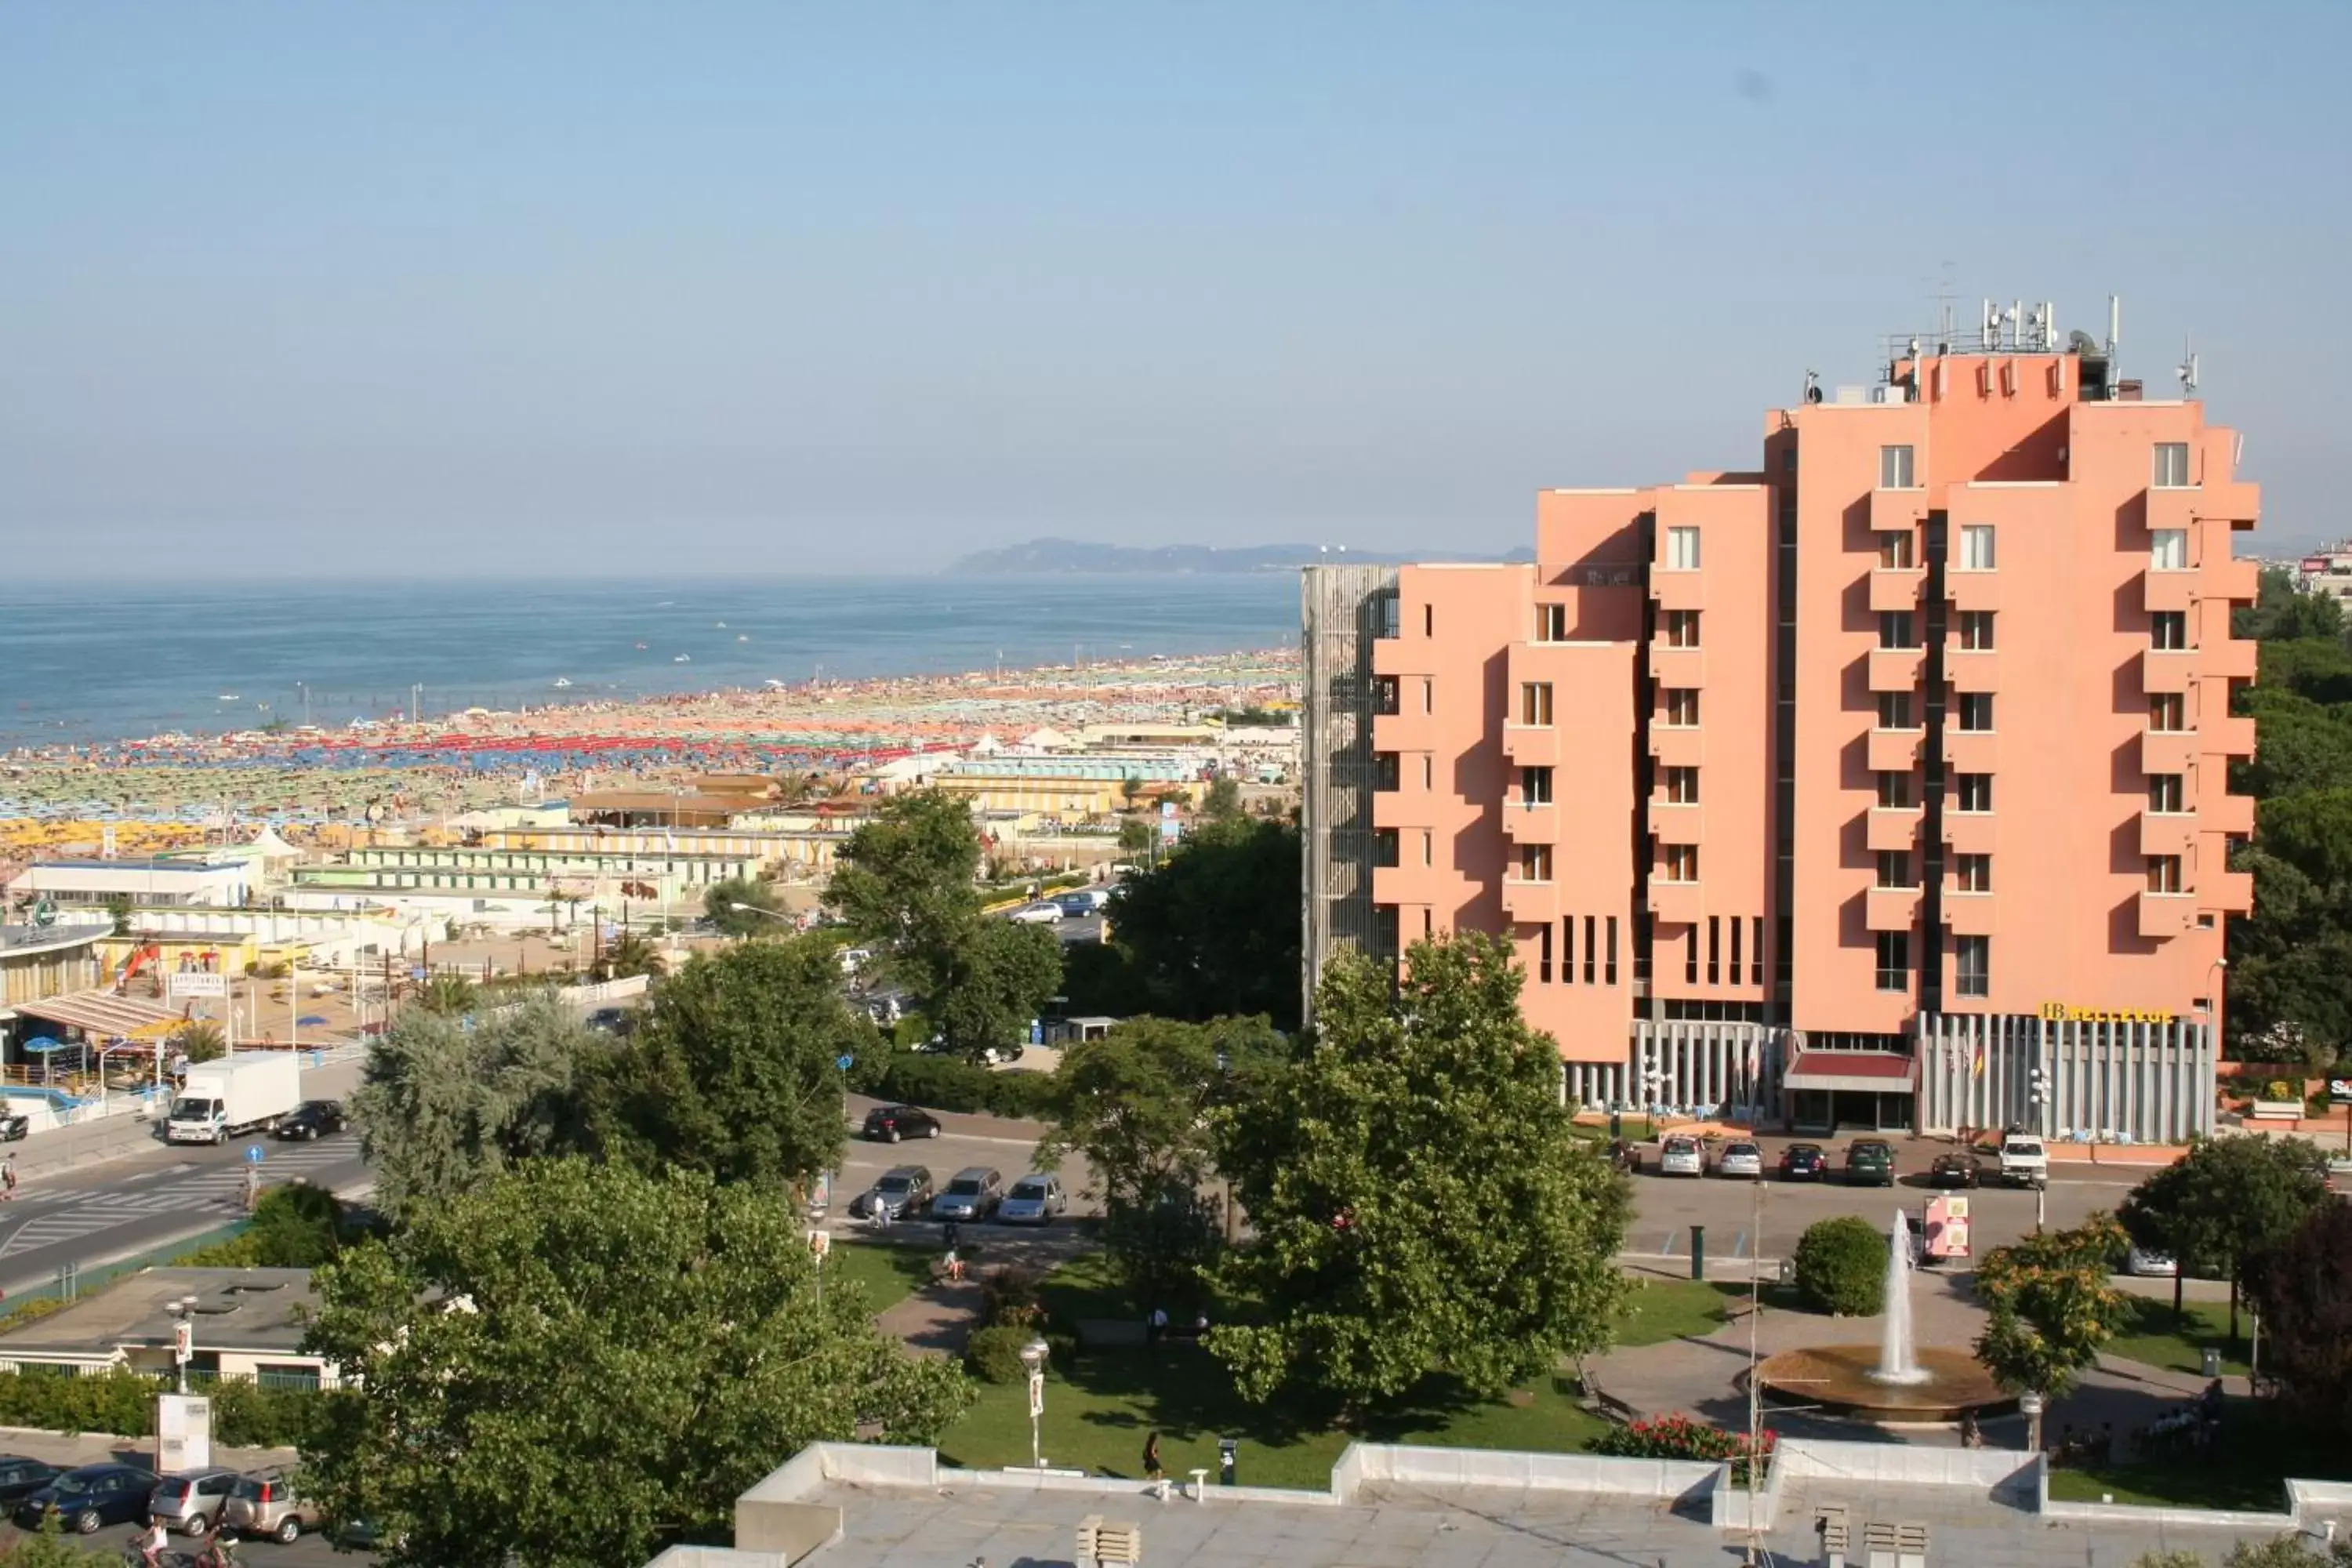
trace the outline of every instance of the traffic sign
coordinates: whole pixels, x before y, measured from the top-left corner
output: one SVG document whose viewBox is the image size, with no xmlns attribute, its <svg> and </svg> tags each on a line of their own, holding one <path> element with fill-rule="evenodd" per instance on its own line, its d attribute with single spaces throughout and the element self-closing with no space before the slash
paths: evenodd
<svg viewBox="0 0 2352 1568">
<path fill-rule="evenodd" d="M 258 1143 L 247 1146 L 245 1156 L 246 1163 L 251 1165 L 258 1165 L 264 1161 L 264 1151 Z"/>
<path fill-rule="evenodd" d="M 846 1072 L 855 1066 L 855 1057 L 845 1053 L 836 1058 L 836 1067 L 839 1070 Z"/>
</svg>

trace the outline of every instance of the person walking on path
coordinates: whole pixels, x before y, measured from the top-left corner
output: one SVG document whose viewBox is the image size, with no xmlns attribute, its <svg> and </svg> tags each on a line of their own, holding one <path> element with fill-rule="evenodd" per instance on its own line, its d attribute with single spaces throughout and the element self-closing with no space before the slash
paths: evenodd
<svg viewBox="0 0 2352 1568">
<path fill-rule="evenodd" d="M 1165 1338 L 1169 1324 L 1169 1315 L 1163 1307 L 1155 1307 L 1148 1317 L 1146 1327 L 1148 1346 L 1156 1349 Z"/>
<path fill-rule="evenodd" d="M 4 1160 L 0 1160 L 0 1201 L 13 1201 L 18 1184 L 18 1179 L 14 1155 L 10 1154 Z"/>
<path fill-rule="evenodd" d="M 1153 1430 L 1148 1436 L 1144 1446 L 1142 1460 L 1147 1479 L 1155 1481 L 1164 1479 L 1159 1431 Z"/>
</svg>

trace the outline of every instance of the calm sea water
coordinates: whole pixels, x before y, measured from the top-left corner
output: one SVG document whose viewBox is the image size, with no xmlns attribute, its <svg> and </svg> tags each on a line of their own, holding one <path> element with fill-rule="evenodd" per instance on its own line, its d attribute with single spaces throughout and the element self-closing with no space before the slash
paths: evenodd
<svg viewBox="0 0 2352 1568">
<path fill-rule="evenodd" d="M 423 687 L 423 711 L 751 686 L 765 682 L 952 672 L 990 667 L 1222 652 L 1296 645 L 1298 619 L 1297 579 L 1288 573 L 1234 576 L 743 580 L 567 584 L 428 583 L 0 586 L 0 749 L 256 727 L 275 717 L 331 726 L 408 708 L 413 685 Z"/>
</svg>

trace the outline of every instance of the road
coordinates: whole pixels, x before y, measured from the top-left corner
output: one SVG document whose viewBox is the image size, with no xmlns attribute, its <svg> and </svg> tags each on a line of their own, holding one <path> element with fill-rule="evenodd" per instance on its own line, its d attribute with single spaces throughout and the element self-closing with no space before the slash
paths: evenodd
<svg viewBox="0 0 2352 1568">
<path fill-rule="evenodd" d="M 1034 1146 L 1045 1129 L 1038 1124 L 982 1115 L 938 1113 L 943 1130 L 937 1139 L 920 1139 L 895 1145 L 867 1142 L 856 1134 L 867 1110 L 881 1101 L 851 1095 L 847 1103 L 851 1137 L 845 1148 L 827 1226 L 835 1230 L 857 1229 L 864 1223 L 848 1217 L 850 1199 L 868 1189 L 887 1169 L 906 1163 L 928 1167 L 937 1186 L 942 1188 L 957 1171 L 973 1165 L 1000 1171 L 1007 1186 L 1034 1168 Z M 1081 1157 L 1065 1159 L 1057 1173 L 1071 1193 L 1070 1216 L 1098 1213 L 1099 1208 L 1078 1196 L 1091 1181 L 1091 1173 Z"/>
</svg>

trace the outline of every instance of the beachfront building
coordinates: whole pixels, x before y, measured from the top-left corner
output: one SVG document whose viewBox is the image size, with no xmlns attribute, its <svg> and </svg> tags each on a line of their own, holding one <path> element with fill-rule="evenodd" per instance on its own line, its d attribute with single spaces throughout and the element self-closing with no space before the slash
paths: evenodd
<svg viewBox="0 0 2352 1568">
<path fill-rule="evenodd" d="M 1550 491 L 1539 498 L 1533 564 L 1310 570 L 1307 584 L 1308 979 L 1343 944 L 1391 956 L 1421 936 L 1469 928 L 1507 935 L 1526 969 L 1525 1013 L 1559 1042 L 1571 1094 L 1587 1103 L 1706 1111 L 1744 1106 L 1801 1126 L 2038 1126 L 2045 1132 L 2173 1140 L 2212 1126 L 2225 921 L 2251 910 L 2251 880 L 2227 857 L 2252 829 L 2252 800 L 2227 790 L 2228 767 L 2254 743 L 2231 700 L 2255 674 L 2253 646 L 2230 635 L 2231 608 L 2254 598 L 2255 566 L 2231 559 L 2231 536 L 2257 520 L 2257 488 L 2235 475 L 2235 439 L 2194 400 L 2154 400 L 2116 376 L 2112 353 L 2029 311 L 1973 339 L 1893 343 L 1878 384 L 1819 393 L 1765 416 L 1760 467 L 1644 488 Z"/>
<path fill-rule="evenodd" d="M 1196 759 L 1178 754 L 1138 752 L 1116 756 L 1034 756 L 1007 753 L 957 761 L 916 782 L 966 799 L 974 810 L 1073 823 L 1110 816 L 1128 807 L 1133 800 L 1153 803 L 1168 801 L 1189 805 L 1202 788 L 1202 765 Z"/>
<path fill-rule="evenodd" d="M 127 898 L 142 906 L 233 906 L 244 903 L 264 879 L 266 861 L 244 854 L 195 853 L 114 858 L 62 858 L 34 860 L 12 885 L 12 892 L 64 906 L 100 906 L 114 899 Z"/>
<path fill-rule="evenodd" d="M 634 904 L 647 919 L 698 914 L 710 886 L 756 876 L 760 864 L 749 856 L 650 849 L 643 851 L 553 851 L 463 847 L 355 847 L 336 864 L 298 868 L 281 897 L 288 907 L 302 910 L 388 910 L 403 916 L 510 929 L 537 925 L 563 928 L 599 910 L 610 915 Z"/>
<path fill-rule="evenodd" d="M 15 1017 L 16 1006 L 91 989 L 98 985 L 101 973 L 100 943 L 112 930 L 111 921 L 92 921 L 85 918 L 49 924 L 0 924 L 0 1026 Z"/>
<path fill-rule="evenodd" d="M 639 855 L 669 852 L 740 858 L 796 881 L 827 875 L 838 852 L 863 815 L 866 802 L 827 802 L 743 817 L 727 828 L 614 828 L 589 826 L 496 829 L 479 834 L 480 847 L 498 849 L 524 849 L 572 855 L 590 851 Z"/>
</svg>

